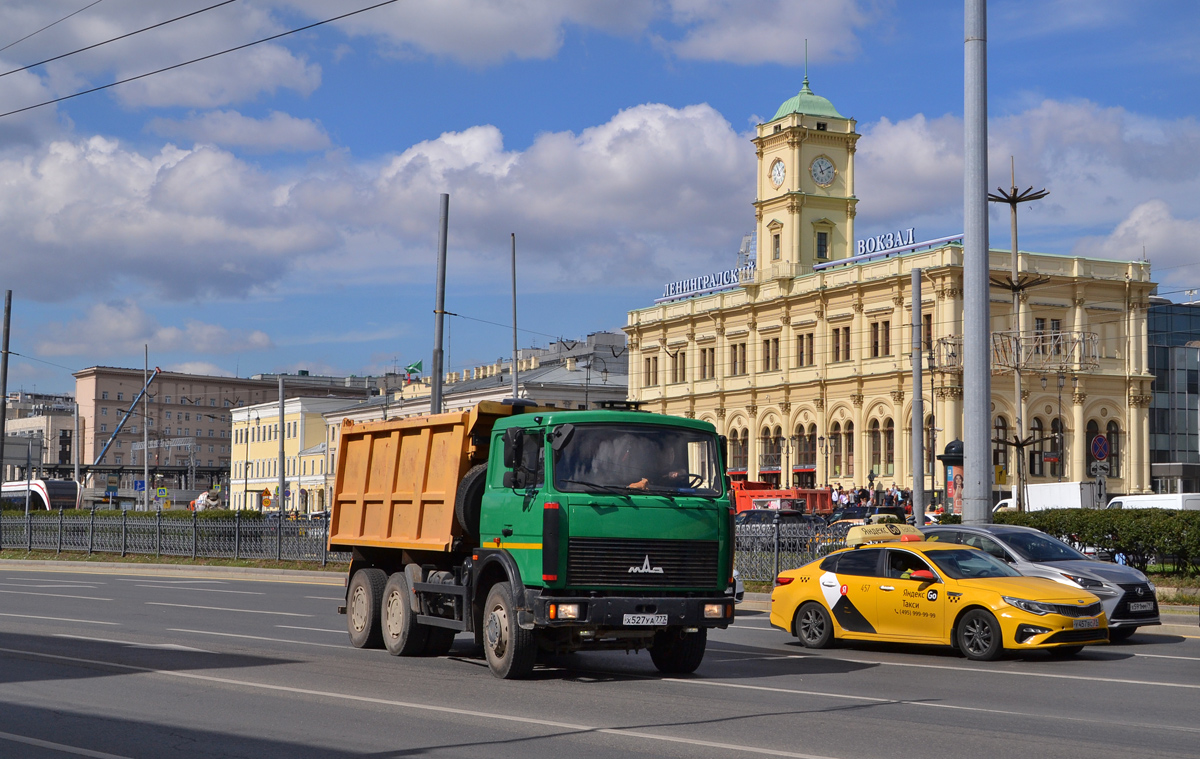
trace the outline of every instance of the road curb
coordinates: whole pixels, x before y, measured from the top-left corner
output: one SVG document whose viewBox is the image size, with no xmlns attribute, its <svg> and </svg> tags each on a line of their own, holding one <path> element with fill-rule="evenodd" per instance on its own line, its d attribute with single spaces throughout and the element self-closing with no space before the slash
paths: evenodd
<svg viewBox="0 0 1200 759">
<path fill-rule="evenodd" d="M 328 585 L 344 586 L 344 576 L 333 572 L 310 570 L 267 569 L 248 567 L 234 567 L 199 565 L 152 564 L 132 564 L 120 562 L 83 562 L 48 560 L 0 560 L 0 568 L 52 569 L 67 572 L 110 574 L 189 576 L 224 576 L 234 578 L 300 582 L 322 580 Z"/>
</svg>

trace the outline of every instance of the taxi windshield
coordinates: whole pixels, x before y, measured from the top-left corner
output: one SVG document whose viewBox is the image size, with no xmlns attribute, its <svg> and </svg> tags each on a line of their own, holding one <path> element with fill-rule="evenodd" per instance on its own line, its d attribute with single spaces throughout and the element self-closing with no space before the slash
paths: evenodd
<svg viewBox="0 0 1200 759">
<path fill-rule="evenodd" d="M 1007 545 L 1024 560 L 1030 563 L 1081 560 L 1087 560 L 1085 556 L 1061 541 L 1043 534 L 1019 532 L 1003 533 L 1002 538 Z"/>
<path fill-rule="evenodd" d="M 981 550 L 964 548 L 947 550 L 930 551 L 925 554 L 941 571 L 956 580 L 967 579 L 1022 576 L 1006 564 Z"/>
<path fill-rule="evenodd" d="M 722 480 L 719 468 L 715 435 L 692 429 L 650 424 L 573 424 L 569 437 L 555 454 L 554 485 L 559 492 L 613 492 L 629 495 L 648 494 L 718 496 L 722 491 Z"/>
</svg>

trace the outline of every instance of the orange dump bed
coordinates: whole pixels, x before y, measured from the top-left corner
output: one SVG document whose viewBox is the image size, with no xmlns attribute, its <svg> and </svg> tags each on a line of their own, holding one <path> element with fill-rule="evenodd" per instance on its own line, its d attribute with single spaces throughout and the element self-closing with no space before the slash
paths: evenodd
<svg viewBox="0 0 1200 759">
<path fill-rule="evenodd" d="M 356 424 L 345 422 L 341 428 L 329 539 L 330 547 L 368 546 L 415 550 L 448 551 L 461 531 L 455 520 L 454 507 L 458 484 L 469 467 L 486 461 L 491 429 L 496 419 L 513 414 L 512 406 L 484 401 L 472 409 L 412 418 Z"/>
</svg>

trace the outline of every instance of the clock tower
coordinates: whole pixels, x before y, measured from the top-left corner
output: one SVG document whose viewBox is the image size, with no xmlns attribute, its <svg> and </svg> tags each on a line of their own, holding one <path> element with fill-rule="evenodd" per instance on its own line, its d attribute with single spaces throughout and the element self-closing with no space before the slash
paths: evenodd
<svg viewBox="0 0 1200 759">
<path fill-rule="evenodd" d="M 854 155 L 859 134 L 855 133 L 855 121 L 842 116 L 829 100 L 812 92 L 806 75 L 800 93 L 784 102 L 769 122 L 758 125 L 754 141 L 758 161 L 756 213 L 758 246 L 757 263 L 760 278 L 795 277 L 812 271 L 812 265 L 849 257 L 854 240 L 853 222 L 857 200 L 854 195 Z"/>
</svg>

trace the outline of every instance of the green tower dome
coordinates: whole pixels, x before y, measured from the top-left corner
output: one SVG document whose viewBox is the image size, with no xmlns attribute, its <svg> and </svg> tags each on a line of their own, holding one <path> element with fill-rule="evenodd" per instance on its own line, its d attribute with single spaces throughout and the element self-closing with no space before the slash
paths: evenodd
<svg viewBox="0 0 1200 759">
<path fill-rule="evenodd" d="M 844 118 L 828 99 L 814 94 L 810 88 L 807 76 L 805 76 L 802 88 L 798 94 L 784 102 L 779 108 L 771 120 L 775 121 L 793 113 L 823 117 Z"/>
</svg>

